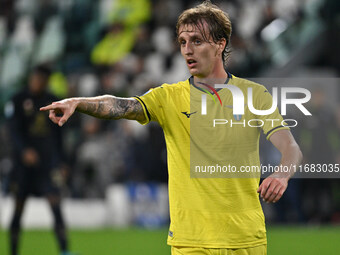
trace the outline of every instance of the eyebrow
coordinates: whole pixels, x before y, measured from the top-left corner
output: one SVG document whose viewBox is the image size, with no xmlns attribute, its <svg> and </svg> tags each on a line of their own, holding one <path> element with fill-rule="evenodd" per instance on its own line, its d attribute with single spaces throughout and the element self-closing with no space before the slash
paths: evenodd
<svg viewBox="0 0 340 255">
<path fill-rule="evenodd" d="M 193 40 L 197 39 L 204 40 L 203 36 L 198 32 L 196 33 L 195 34 L 191 36 L 189 34 L 189 39 Z M 178 41 L 183 40 L 185 39 L 180 35 L 178 38 Z M 182 32 L 186 32 L 188 31 L 184 31 Z"/>
</svg>

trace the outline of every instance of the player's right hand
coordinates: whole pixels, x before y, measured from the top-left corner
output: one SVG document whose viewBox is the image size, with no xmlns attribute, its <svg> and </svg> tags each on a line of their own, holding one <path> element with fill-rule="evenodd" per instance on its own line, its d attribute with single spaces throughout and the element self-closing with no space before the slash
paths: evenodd
<svg viewBox="0 0 340 255">
<path fill-rule="evenodd" d="M 76 110 L 77 104 L 77 100 L 73 99 L 67 99 L 56 102 L 54 102 L 51 104 L 40 108 L 40 111 L 49 111 L 49 117 L 54 123 L 59 125 L 60 127 L 64 125 L 64 124 L 70 117 L 74 112 Z"/>
</svg>

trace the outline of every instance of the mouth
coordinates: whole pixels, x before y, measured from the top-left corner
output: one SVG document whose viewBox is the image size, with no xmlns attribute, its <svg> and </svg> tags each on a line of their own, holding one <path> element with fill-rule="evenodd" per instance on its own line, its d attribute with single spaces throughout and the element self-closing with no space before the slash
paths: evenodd
<svg viewBox="0 0 340 255">
<path fill-rule="evenodd" d="M 187 61 L 186 61 L 189 68 L 190 68 L 194 67 L 197 63 L 198 62 L 193 59 L 187 59 Z"/>
</svg>

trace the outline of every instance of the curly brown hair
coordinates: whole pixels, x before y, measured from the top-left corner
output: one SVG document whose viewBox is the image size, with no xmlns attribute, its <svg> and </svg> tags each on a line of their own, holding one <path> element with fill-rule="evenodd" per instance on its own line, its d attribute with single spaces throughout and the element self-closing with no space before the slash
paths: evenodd
<svg viewBox="0 0 340 255">
<path fill-rule="evenodd" d="M 224 37 L 226 41 L 226 45 L 223 51 L 222 58 L 223 62 L 225 65 L 230 53 L 229 48 L 230 40 L 232 29 L 231 22 L 227 13 L 223 12 L 219 7 L 213 4 L 209 1 L 204 1 L 203 3 L 195 7 L 185 10 L 179 17 L 176 25 L 176 29 L 177 37 L 179 36 L 179 30 L 181 26 L 186 25 L 191 25 L 197 28 L 201 33 L 205 41 L 210 42 L 209 38 L 207 38 L 207 35 L 211 36 L 214 43 L 219 42 Z M 208 26 L 209 31 L 206 33 L 204 24 L 205 22 Z"/>
</svg>

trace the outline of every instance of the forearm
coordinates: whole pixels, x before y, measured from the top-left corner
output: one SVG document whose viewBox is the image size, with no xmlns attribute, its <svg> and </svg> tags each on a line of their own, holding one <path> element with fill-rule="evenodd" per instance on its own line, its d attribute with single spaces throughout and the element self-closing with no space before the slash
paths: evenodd
<svg viewBox="0 0 340 255">
<path fill-rule="evenodd" d="M 88 98 L 74 98 L 77 102 L 76 111 L 84 113 L 98 118 L 107 119 L 122 119 L 122 118 L 134 120 L 141 120 L 145 118 L 142 107 L 139 102 L 135 99 L 129 98 L 122 98 L 116 97 L 109 95 L 100 96 Z"/>
<path fill-rule="evenodd" d="M 302 158 L 302 154 L 300 149 L 294 138 L 289 130 L 279 130 L 273 134 L 270 138 L 270 140 L 276 148 L 280 151 L 281 155 L 281 161 L 279 171 L 276 171 L 264 180 L 257 191 L 261 196 L 265 202 L 277 202 L 281 198 L 287 187 L 289 179 L 293 176 L 295 172 L 297 167 L 301 164 Z"/>
<path fill-rule="evenodd" d="M 300 147 L 296 144 L 291 144 L 282 152 L 281 163 L 280 161 L 281 169 L 285 171 L 281 172 L 286 176 L 284 177 L 290 178 L 294 175 L 296 170 L 301 163 L 302 161 L 302 153 L 299 148 Z"/>
</svg>

